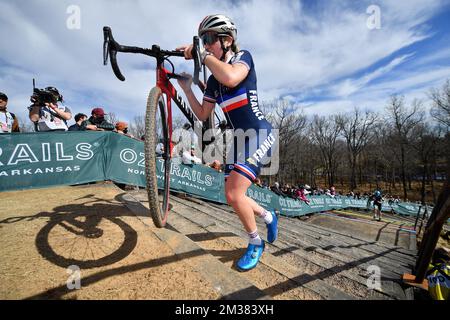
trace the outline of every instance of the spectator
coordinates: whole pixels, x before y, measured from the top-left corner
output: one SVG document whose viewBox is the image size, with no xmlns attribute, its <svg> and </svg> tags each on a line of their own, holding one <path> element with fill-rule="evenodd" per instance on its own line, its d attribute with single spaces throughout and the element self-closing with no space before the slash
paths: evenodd
<svg viewBox="0 0 450 320">
<path fill-rule="evenodd" d="M 86 115 L 82 113 L 77 113 L 74 118 L 76 123 L 73 125 L 69 127 L 68 131 L 85 131 L 86 129 L 86 125 L 87 115 Z"/>
<path fill-rule="evenodd" d="M 386 195 L 386 198 L 388 198 L 388 204 L 391 205 L 394 203 L 394 198 L 395 197 L 391 196 Z"/>
<path fill-rule="evenodd" d="M 164 154 L 165 150 L 164 146 L 163 141 L 164 140 L 160 139 L 158 144 L 157 144 L 155 152 L 157 157 L 162 157 Z"/>
<path fill-rule="evenodd" d="M 285 187 L 285 192 L 288 196 L 289 197 L 294 198 L 295 193 L 295 189 L 294 188 L 289 185 L 291 184 L 287 184 Z"/>
<path fill-rule="evenodd" d="M 284 197 L 287 197 L 294 198 L 294 195 L 292 194 L 292 190 L 289 184 L 284 184 L 282 188 L 281 187 L 281 191 L 284 195 Z"/>
<path fill-rule="evenodd" d="M 317 191 L 317 195 L 320 195 L 318 196 L 325 194 L 325 191 L 319 187 L 318 187 L 316 191 Z"/>
<path fill-rule="evenodd" d="M 220 161 L 219 160 L 215 160 L 210 164 L 208 164 L 208 168 L 209 167 L 213 169 L 214 169 L 219 172 L 222 172 L 221 167 Z"/>
<path fill-rule="evenodd" d="M 115 129 L 114 125 L 110 123 L 104 118 L 105 114 L 103 108 L 98 107 L 93 109 L 92 108 L 91 116 L 86 122 L 86 128 L 87 130 L 100 131 L 111 131 Z"/>
<path fill-rule="evenodd" d="M 188 151 L 184 151 L 182 155 L 182 160 L 184 164 L 193 164 L 193 163 L 197 164 L 201 164 L 203 162 L 199 158 L 195 156 L 195 145 L 192 145 L 191 148 L 190 152 Z"/>
<path fill-rule="evenodd" d="M 135 138 L 130 134 L 128 132 L 128 124 L 125 122 L 118 121 L 115 126 L 115 130 L 114 131 L 120 134 L 122 134 L 132 138 Z"/>
<path fill-rule="evenodd" d="M 336 192 L 335 187 L 333 186 L 331 186 L 330 191 L 331 196 L 334 197 L 337 195 Z"/>
<path fill-rule="evenodd" d="M 45 87 L 45 92 L 49 94 L 53 101 L 43 103 L 38 101 L 35 95 L 31 96 L 32 105 L 28 107 L 30 120 L 35 124 L 35 130 L 39 132 L 58 131 L 67 131 L 68 129 L 67 121 L 72 118 L 72 111 L 67 107 L 58 105 L 58 102 L 64 103 L 63 97 L 55 87 Z"/>
<path fill-rule="evenodd" d="M 1 92 L 0 93 L 0 134 L 4 133 L 19 132 L 20 132 L 18 121 L 16 116 L 12 113 L 8 111 L 7 112 L 7 107 L 8 99 L 7 95 Z"/>
<path fill-rule="evenodd" d="M 306 198 L 306 192 L 304 187 L 303 186 L 299 186 L 299 188 L 296 193 L 296 198 L 304 202 L 305 202 L 308 206 L 310 201 Z"/>
<path fill-rule="evenodd" d="M 174 143 L 173 154 L 175 156 L 182 156 L 185 151 L 189 152 L 190 148 L 193 144 L 195 147 L 198 143 L 198 139 L 190 124 L 186 122 L 181 129 L 175 129 L 172 135 L 172 142 Z"/>
<path fill-rule="evenodd" d="M 263 188 L 263 186 L 260 178 L 258 178 L 260 177 L 256 178 L 254 184 L 262 188 Z"/>
<path fill-rule="evenodd" d="M 278 182 L 275 182 L 273 186 L 270 189 L 271 191 L 280 196 L 285 197 L 287 196 L 281 191 L 280 187 Z"/>
</svg>

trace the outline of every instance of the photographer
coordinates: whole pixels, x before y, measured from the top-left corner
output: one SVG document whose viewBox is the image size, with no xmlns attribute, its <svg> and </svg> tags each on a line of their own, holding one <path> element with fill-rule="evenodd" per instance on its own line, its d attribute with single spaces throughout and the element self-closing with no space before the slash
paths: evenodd
<svg viewBox="0 0 450 320">
<path fill-rule="evenodd" d="M 105 114 L 104 110 L 101 108 L 94 108 L 91 113 L 91 117 L 86 121 L 86 129 L 88 130 L 101 131 L 111 131 L 115 129 L 114 125 L 110 123 L 104 118 Z"/>
<path fill-rule="evenodd" d="M 30 99 L 33 104 L 29 108 L 29 118 L 35 125 L 35 130 L 39 132 L 56 131 L 68 131 L 67 121 L 72 118 L 71 110 L 65 106 L 59 106 L 57 102 L 63 102 L 63 97 L 55 87 L 48 87 L 43 90 L 36 89 Z"/>
<path fill-rule="evenodd" d="M 12 113 L 8 111 L 7 112 L 7 107 L 8 99 L 7 95 L 1 92 L 0 93 L 0 134 L 4 133 L 19 132 L 20 132 L 17 117 Z"/>
</svg>

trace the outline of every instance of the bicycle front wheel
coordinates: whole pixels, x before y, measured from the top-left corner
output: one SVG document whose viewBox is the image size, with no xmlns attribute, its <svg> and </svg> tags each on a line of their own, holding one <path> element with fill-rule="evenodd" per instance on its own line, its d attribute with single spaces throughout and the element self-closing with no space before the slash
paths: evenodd
<svg viewBox="0 0 450 320">
<path fill-rule="evenodd" d="M 166 106 L 162 92 L 160 88 L 156 87 L 150 91 L 147 102 L 145 121 L 146 125 L 145 132 L 145 156 L 146 164 L 145 168 L 146 178 L 146 183 L 150 212 L 154 223 L 156 227 L 160 228 L 164 227 L 167 221 L 169 209 L 170 169 L 171 160 L 170 149 L 169 131 L 167 121 L 167 111 Z M 163 188 L 158 192 L 158 178 L 162 181 Z M 157 165 L 160 169 L 158 175 Z"/>
</svg>

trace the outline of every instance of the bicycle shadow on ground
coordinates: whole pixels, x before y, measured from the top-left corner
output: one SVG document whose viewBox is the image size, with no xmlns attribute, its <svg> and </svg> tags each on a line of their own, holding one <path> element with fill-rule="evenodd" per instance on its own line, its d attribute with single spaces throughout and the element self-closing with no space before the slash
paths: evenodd
<svg viewBox="0 0 450 320">
<path fill-rule="evenodd" d="M 192 251 L 184 253 L 163 257 L 156 259 L 137 263 L 125 266 L 122 266 L 106 270 L 101 270 L 94 274 L 81 278 L 80 281 L 82 287 L 89 287 L 89 286 L 106 279 L 142 270 L 154 268 L 163 265 L 170 264 L 177 261 L 187 259 L 204 255 L 204 251 L 200 249 Z M 62 299 L 66 294 L 73 293 L 74 290 L 68 289 L 67 285 L 61 285 L 56 287 L 26 298 L 24 300 L 58 299 Z M 72 297 L 72 299 L 77 299 L 76 297 Z"/>
<path fill-rule="evenodd" d="M 71 204 L 54 207 L 51 212 L 40 212 L 31 216 L 10 217 L 1 221 L 0 224 L 7 224 L 18 223 L 22 221 L 33 221 L 37 219 L 48 219 L 47 223 L 38 232 L 35 239 L 35 246 L 40 255 L 48 261 L 63 268 L 75 265 L 82 269 L 87 269 L 111 265 L 127 257 L 136 247 L 138 236 L 136 231 L 121 218 L 134 216 L 123 204 L 98 198 L 91 194 L 75 200 L 87 200 L 79 204 Z M 115 200 L 120 199 L 118 195 Z"/>
</svg>

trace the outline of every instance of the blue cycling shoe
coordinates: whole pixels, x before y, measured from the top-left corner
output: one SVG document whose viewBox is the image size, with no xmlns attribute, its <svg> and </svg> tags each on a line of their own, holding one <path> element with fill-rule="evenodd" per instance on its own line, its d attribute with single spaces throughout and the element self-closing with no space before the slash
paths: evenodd
<svg viewBox="0 0 450 320">
<path fill-rule="evenodd" d="M 247 271 L 253 269 L 257 264 L 264 250 L 265 246 L 265 241 L 264 243 L 263 239 L 261 245 L 257 245 L 249 244 L 245 253 L 238 261 L 237 264 L 237 268 L 241 271 Z"/>
<path fill-rule="evenodd" d="M 272 222 L 270 224 L 266 224 L 267 226 L 267 239 L 269 243 L 273 243 L 277 238 L 278 230 L 278 219 L 276 214 L 274 210 L 271 210 L 270 212 L 273 218 Z"/>
</svg>

